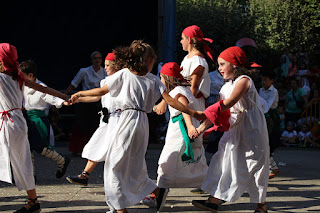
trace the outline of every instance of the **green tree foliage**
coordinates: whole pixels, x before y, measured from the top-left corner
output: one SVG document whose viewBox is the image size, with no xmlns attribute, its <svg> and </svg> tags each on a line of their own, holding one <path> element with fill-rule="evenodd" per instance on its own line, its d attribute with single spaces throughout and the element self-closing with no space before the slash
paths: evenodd
<svg viewBox="0 0 320 213">
<path fill-rule="evenodd" d="M 261 47 L 267 50 L 268 49 L 275 52 L 279 52 L 286 47 L 290 47 L 293 51 L 300 45 L 303 45 L 308 52 L 313 53 L 319 50 L 320 16 L 320 4 L 315 0 L 271 0 L 267 1 L 259 0 L 250 0 L 250 13 L 249 17 L 253 26 L 254 34 Z"/>
<path fill-rule="evenodd" d="M 191 25 L 196 25 L 200 27 L 206 37 L 213 39 L 213 44 L 209 45 L 213 50 L 216 58 L 223 49 L 236 44 L 235 43 L 238 39 L 244 36 L 250 36 L 250 31 L 247 30 L 247 26 L 244 20 L 244 8 L 239 6 L 236 0 L 224 1 L 226 0 L 177 0 L 177 41 L 181 41 L 181 34 L 184 28 Z M 178 49 L 178 54 L 181 60 L 181 54 L 185 55 L 179 47 Z"/>
<path fill-rule="evenodd" d="M 243 37 L 249 37 L 255 40 L 259 47 L 260 51 L 269 54 L 280 54 L 285 47 L 290 47 L 294 52 L 300 44 L 311 55 L 320 55 L 319 47 L 320 43 L 320 7 L 319 0 L 228 0 L 177 0 L 177 32 L 178 42 L 180 39 L 182 30 L 186 27 L 195 24 L 201 28 L 205 37 L 213 38 L 214 42 L 212 46 L 216 54 L 225 48 L 234 45 L 237 40 Z"/>
</svg>

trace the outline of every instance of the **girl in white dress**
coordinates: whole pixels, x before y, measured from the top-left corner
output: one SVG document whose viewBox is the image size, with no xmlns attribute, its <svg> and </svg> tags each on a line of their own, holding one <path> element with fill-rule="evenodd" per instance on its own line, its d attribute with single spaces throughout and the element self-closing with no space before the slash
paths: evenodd
<svg viewBox="0 0 320 213">
<path fill-rule="evenodd" d="M 84 148 L 82 153 L 82 157 L 88 159 L 87 163 L 84 169 L 81 174 L 74 176 L 67 176 L 66 179 L 71 183 L 83 185 L 87 186 L 89 177 L 93 170 L 99 162 L 104 161 L 108 144 L 106 144 L 107 138 L 112 134 L 112 130 L 118 121 L 119 115 L 116 111 L 115 113 L 116 108 L 114 108 L 112 103 L 112 99 L 109 93 L 103 96 L 87 97 L 80 97 L 76 102 L 95 102 L 101 99 L 102 109 L 102 113 L 100 125 Z M 107 55 L 105 59 L 105 69 L 109 77 L 120 69 L 120 65 L 116 65 L 114 61 L 114 53 L 112 52 Z M 104 87 L 106 83 L 106 79 L 103 79 L 100 83 L 100 87 Z"/>
<path fill-rule="evenodd" d="M 113 128 L 113 134 L 108 139 L 110 145 L 106 153 L 104 173 L 104 178 L 106 201 L 110 208 L 122 213 L 127 212 L 126 208 L 137 203 L 148 194 L 154 192 L 160 205 L 163 194 L 154 182 L 148 176 L 145 159 L 145 155 L 148 143 L 149 129 L 148 119 L 146 113 L 150 113 L 156 101 L 162 96 L 168 104 L 184 112 L 201 119 L 204 115 L 190 109 L 179 102 L 170 97 L 165 90 L 165 86 L 161 83 L 160 79 L 151 73 L 156 56 L 151 46 L 141 41 L 134 41 L 128 48 L 119 48 L 115 50 L 116 62 L 120 60 L 124 61 L 125 68 L 106 78 L 106 86 L 99 88 L 79 92 L 71 96 L 71 101 L 75 101 L 77 98 L 85 96 L 101 96 L 109 92 L 113 100 L 114 107 L 119 109 L 120 116 L 118 122 Z"/>
<path fill-rule="evenodd" d="M 203 200 L 194 200 L 192 203 L 196 206 L 213 212 L 217 211 L 219 200 L 234 202 L 246 191 L 249 193 L 251 202 L 258 203 L 255 212 L 267 212 L 266 203 L 266 197 L 269 174 L 269 152 L 268 135 L 264 112 L 257 106 L 258 100 L 258 94 L 251 78 L 244 74 L 247 70 L 243 68 L 246 60 L 246 56 L 243 50 L 238 47 L 230 47 L 221 53 L 218 59 L 219 66 L 219 70 L 225 79 L 232 79 L 223 86 L 220 92 L 220 101 L 212 105 L 205 110 L 207 118 L 198 128 L 198 132 L 202 133 L 211 123 L 215 124 L 214 129 L 222 129 L 226 131 L 220 140 L 218 151 L 212 158 L 208 171 L 207 176 L 202 185 L 202 189 L 211 195 L 207 201 Z M 230 109 L 231 117 L 226 119 L 225 113 Z M 226 125 L 225 121 L 229 122 Z"/>
<path fill-rule="evenodd" d="M 207 167 L 202 138 L 201 136 L 194 140 L 190 140 L 190 137 L 197 136 L 197 131 L 195 128 L 201 124 L 196 119 L 170 106 L 169 105 L 170 119 L 167 131 L 165 143 L 159 159 L 159 162 L 157 184 L 160 188 L 200 188 L 207 172 L 208 165 Z M 165 64 L 164 64 L 161 70 L 161 81 L 165 84 L 170 96 L 190 108 L 197 111 L 201 109 L 200 105 L 191 92 L 190 87 L 189 89 L 190 84 L 186 82 L 180 73 L 181 70 L 176 62 L 170 62 Z M 162 203 L 165 204 L 165 198 L 164 196 Z M 161 208 L 157 211 L 161 212 Z"/>
<path fill-rule="evenodd" d="M 203 111 L 205 108 L 205 99 L 210 95 L 210 91 L 211 81 L 208 73 L 210 69 L 206 60 L 206 55 L 213 61 L 212 50 L 203 42 L 206 41 L 212 43 L 212 40 L 208 38 L 204 38 L 202 32 L 198 26 L 193 25 L 184 29 L 181 35 L 181 42 L 183 50 L 188 52 L 188 53 L 183 60 L 180 66 L 183 70 L 181 72 L 182 75 L 186 80 L 190 82 L 190 89 L 192 93 L 197 99 Z M 166 103 L 162 100 L 155 108 L 155 112 L 162 115 L 166 110 Z"/>
<path fill-rule="evenodd" d="M 30 149 L 27 132 L 28 130 L 27 125 L 22 113 L 23 91 L 23 86 L 25 85 L 39 91 L 60 97 L 66 100 L 67 96 L 57 91 L 50 88 L 41 86 L 41 85 L 29 80 L 26 80 L 20 70 L 19 64 L 17 61 L 17 52 L 15 47 L 7 43 L 1 43 L 0 46 L 0 163 L 0 181 L 12 183 L 12 173 L 18 190 L 26 190 L 28 197 L 28 203 L 15 213 L 33 213 L 40 212 L 40 205 L 37 199 L 34 180 Z"/>
</svg>

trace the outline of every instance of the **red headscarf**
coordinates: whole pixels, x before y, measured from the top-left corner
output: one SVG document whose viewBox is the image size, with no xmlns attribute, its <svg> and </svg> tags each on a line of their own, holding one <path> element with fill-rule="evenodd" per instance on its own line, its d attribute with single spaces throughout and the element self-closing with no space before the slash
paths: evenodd
<svg viewBox="0 0 320 213">
<path fill-rule="evenodd" d="M 178 64 L 175 62 L 167 62 L 169 63 L 165 63 L 162 67 L 160 73 L 161 73 L 168 76 L 172 76 L 176 78 L 180 78 L 180 79 L 184 80 L 184 79 L 180 72 L 182 72 L 180 71 L 184 69 L 182 68 L 180 68 Z"/>
<path fill-rule="evenodd" d="M 208 55 L 206 56 L 210 57 L 212 61 L 213 59 L 213 52 L 209 46 L 204 43 L 203 42 L 203 40 L 207 41 L 211 43 L 213 42 L 213 40 L 209 38 L 205 38 L 204 39 L 203 34 L 199 27 L 195 25 L 193 25 L 184 29 L 182 33 L 187 36 L 187 37 L 192 38 L 196 37 L 197 39 L 203 43 L 203 44 L 204 52 Z"/>
<path fill-rule="evenodd" d="M 106 60 L 110 61 L 114 61 L 114 52 L 110 52 L 112 53 L 108 53 L 105 59 Z"/>
<path fill-rule="evenodd" d="M 20 87 L 21 90 L 25 79 L 23 75 L 20 71 L 20 67 L 18 61 L 17 62 L 18 57 L 16 48 L 14 46 L 7 43 L 1 43 L 0 46 L 0 60 L 2 63 L 5 70 L 5 71 L 13 73 L 15 73 L 18 75 L 18 79 Z"/>
<path fill-rule="evenodd" d="M 225 60 L 234 65 L 241 67 L 249 66 L 250 67 L 261 67 L 261 66 L 254 62 L 248 62 L 247 64 L 246 60 L 247 58 L 245 52 L 240 48 L 236 46 L 235 46 L 227 48 L 227 49 L 220 53 L 219 58 L 221 58 Z"/>
</svg>

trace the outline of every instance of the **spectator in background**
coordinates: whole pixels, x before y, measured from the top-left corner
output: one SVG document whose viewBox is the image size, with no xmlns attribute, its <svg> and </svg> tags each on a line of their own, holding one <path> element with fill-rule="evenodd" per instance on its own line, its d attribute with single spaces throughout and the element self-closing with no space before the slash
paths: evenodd
<svg viewBox="0 0 320 213">
<path fill-rule="evenodd" d="M 291 89 L 287 94 L 286 101 L 286 112 L 285 116 L 286 118 L 286 122 L 291 121 L 295 123 L 300 119 L 302 111 L 308 104 L 306 94 L 304 90 L 298 87 L 299 83 L 296 79 L 292 79 L 290 83 Z"/>
<path fill-rule="evenodd" d="M 310 75 L 310 71 L 307 68 L 307 67 L 306 63 L 302 61 L 299 65 L 299 69 L 297 75 L 301 77 L 301 84 L 304 86 L 309 88 L 310 89 L 309 79 Z"/>
<path fill-rule="evenodd" d="M 275 86 L 277 88 L 279 97 L 279 105 L 284 105 L 286 101 L 286 98 L 288 91 L 286 87 L 286 86 L 283 81 L 278 81 Z"/>
<path fill-rule="evenodd" d="M 316 143 L 315 144 L 312 138 L 312 134 L 309 130 L 308 125 L 304 124 L 303 124 L 301 128 L 301 130 L 298 134 L 298 139 L 300 148 L 301 147 L 313 147 L 310 145 L 314 145 L 314 147 L 320 147 L 320 145 Z"/>
<path fill-rule="evenodd" d="M 306 64 L 306 68 L 307 67 L 309 66 L 309 62 L 307 53 L 304 50 L 302 45 L 299 45 L 298 48 L 298 50 L 296 54 L 297 62 L 299 64 L 303 62 Z"/>
<path fill-rule="evenodd" d="M 99 125 L 99 117 L 98 113 L 101 109 L 101 104 L 98 100 L 97 102 L 87 103 L 80 103 L 75 106 L 75 115 L 76 113 L 75 121 L 73 127 L 72 134 L 69 146 L 69 151 L 71 151 L 74 157 L 79 156 L 83 148 Z M 100 81 L 107 76 L 105 69 L 101 67 L 102 61 L 102 54 L 96 51 L 91 54 L 92 65 L 86 68 L 82 68 L 74 78 L 72 81 L 70 86 L 66 89 L 65 93 L 70 94 L 72 90 L 76 88 L 81 84 L 83 90 L 88 90 L 100 87 Z"/>
<path fill-rule="evenodd" d="M 278 112 L 280 120 L 280 128 L 281 134 L 284 132 L 285 128 L 285 108 L 283 106 L 279 106 L 278 108 Z"/>
<path fill-rule="evenodd" d="M 297 135 L 297 133 L 295 129 L 294 131 L 295 125 L 295 123 L 288 121 L 286 124 L 286 130 L 283 132 L 281 137 L 280 140 L 283 146 L 289 147 L 294 146 L 298 146 Z"/>
<path fill-rule="evenodd" d="M 288 76 L 289 68 L 291 63 L 290 59 L 291 55 L 289 47 L 288 47 L 284 49 L 284 54 L 282 55 L 280 60 L 281 64 L 281 75 L 280 75 L 283 79 L 283 77 L 287 77 Z"/>
</svg>

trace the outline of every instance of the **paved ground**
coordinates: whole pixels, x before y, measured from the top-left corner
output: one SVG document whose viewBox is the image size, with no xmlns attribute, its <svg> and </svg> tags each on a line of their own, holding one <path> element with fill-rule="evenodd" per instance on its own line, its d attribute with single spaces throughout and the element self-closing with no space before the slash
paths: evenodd
<svg viewBox="0 0 320 213">
<path fill-rule="evenodd" d="M 312 150 L 286 149 L 284 150 L 278 150 L 275 155 L 275 159 L 281 164 L 280 168 L 281 172 L 278 176 L 270 181 L 268 191 L 268 202 L 269 212 L 320 212 L 320 150 Z M 104 200 L 103 178 L 102 177 L 103 165 L 99 164 L 91 176 L 89 187 L 83 187 L 76 185 L 69 184 L 64 177 L 59 180 L 55 178 L 56 169 L 55 164 L 42 156 L 36 154 L 37 191 L 43 212 L 74 212 L 93 213 L 106 212 L 108 208 Z M 194 199 L 206 199 L 205 195 L 195 195 L 190 193 L 190 189 L 171 189 L 163 212 L 179 212 L 183 213 L 204 212 L 192 206 L 190 202 Z M 25 202 L 26 196 L 24 191 L 20 192 L 13 186 L 0 182 L 0 212 L 8 213 L 20 208 Z M 253 212 L 255 205 L 249 203 L 248 195 L 244 194 L 236 203 L 226 203 L 220 207 L 221 212 L 231 212 L 242 213 Z M 157 161 L 161 150 L 153 147 L 148 149 L 147 158 L 149 173 L 151 178 L 155 180 L 156 178 Z M 86 162 L 83 158 L 72 158 L 72 161 L 67 171 L 68 175 L 78 174 L 83 168 Z M 152 213 L 157 211 L 144 205 L 136 205 L 129 208 L 129 213 Z M 58 147 L 58 151 L 66 155 L 70 155 L 66 147 Z"/>
</svg>

